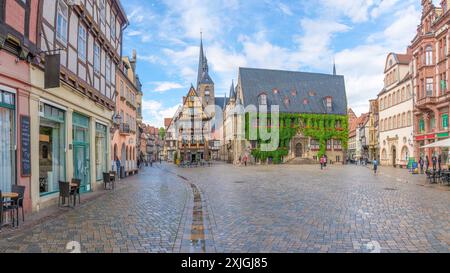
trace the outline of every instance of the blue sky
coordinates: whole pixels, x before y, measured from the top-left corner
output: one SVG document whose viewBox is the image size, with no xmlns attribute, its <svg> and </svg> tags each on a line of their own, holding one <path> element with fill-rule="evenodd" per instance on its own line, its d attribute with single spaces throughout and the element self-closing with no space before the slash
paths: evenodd
<svg viewBox="0 0 450 273">
<path fill-rule="evenodd" d="M 124 0 L 122 3 L 127 13 L 130 23 L 124 34 L 124 55 L 131 55 L 132 50 L 136 48 L 138 55 L 138 73 L 143 84 L 144 97 L 143 102 L 143 113 L 145 122 L 158 127 L 163 125 L 163 118 L 172 116 L 192 83 L 196 83 L 200 35 L 202 30 L 205 49 L 209 63 L 211 76 L 215 83 L 216 96 L 228 93 L 232 79 L 236 80 L 239 67 L 251 67 L 296 70 L 301 71 L 331 73 L 333 60 L 336 59 L 337 73 L 345 76 L 349 106 L 353 108 L 357 114 L 368 111 L 368 99 L 375 98 L 383 86 L 383 74 L 385 59 L 389 52 L 404 53 L 409 42 L 413 39 L 421 14 L 420 0 L 318 0 L 314 1 L 294 0 L 289 1 L 251 0 Z"/>
</svg>

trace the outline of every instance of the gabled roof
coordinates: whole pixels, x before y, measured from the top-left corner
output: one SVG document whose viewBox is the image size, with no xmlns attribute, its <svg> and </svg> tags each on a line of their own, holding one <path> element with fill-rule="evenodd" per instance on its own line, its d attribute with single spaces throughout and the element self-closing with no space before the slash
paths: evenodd
<svg viewBox="0 0 450 273">
<path fill-rule="evenodd" d="M 349 125 L 349 137 L 352 137 L 356 135 L 356 130 L 359 126 L 360 125 L 365 125 L 369 119 L 370 115 L 369 113 L 364 113 L 359 117 L 353 120 Z"/>
<path fill-rule="evenodd" d="M 279 105 L 280 112 L 295 113 L 323 113 L 347 115 L 347 101 L 344 78 L 343 76 L 314 73 L 248 68 L 239 68 L 239 74 L 244 106 L 252 105 L 259 106 L 259 97 L 262 93 L 267 95 L 267 101 L 268 105 Z M 325 97 L 332 97 L 332 108 L 331 112 L 327 112 Z M 277 92 L 273 92 L 276 88 Z"/>
</svg>

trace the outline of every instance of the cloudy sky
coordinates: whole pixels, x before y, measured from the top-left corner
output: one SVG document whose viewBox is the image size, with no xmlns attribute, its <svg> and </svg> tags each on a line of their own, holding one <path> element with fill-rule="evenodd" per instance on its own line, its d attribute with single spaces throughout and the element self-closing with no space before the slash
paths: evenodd
<svg viewBox="0 0 450 273">
<path fill-rule="evenodd" d="M 368 99 L 376 97 L 383 85 L 383 72 L 386 55 L 390 52 L 404 53 L 409 42 L 413 39 L 421 14 L 421 0 L 317 0 L 313 1 L 295 0 L 140 0 L 123 0 L 123 5 L 128 15 L 130 23 L 124 34 L 124 54 L 130 55 L 134 47 L 138 53 L 138 73 L 143 84 L 144 95 L 143 106 L 144 121 L 155 126 L 163 126 L 163 118 L 172 116 L 192 83 L 196 83 L 199 50 L 200 32 L 202 30 L 205 49 L 209 63 L 211 76 L 215 83 L 216 96 L 228 92 L 232 79 L 236 80 L 239 67 L 249 67 L 296 70 L 310 72 L 331 73 L 333 60 L 335 58 L 338 73 L 345 76 L 349 106 L 353 108 L 357 114 L 368 111 Z"/>
</svg>

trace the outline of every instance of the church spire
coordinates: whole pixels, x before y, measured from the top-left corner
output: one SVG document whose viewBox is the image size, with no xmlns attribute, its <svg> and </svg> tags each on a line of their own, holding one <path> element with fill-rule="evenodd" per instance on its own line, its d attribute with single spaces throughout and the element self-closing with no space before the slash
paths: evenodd
<svg viewBox="0 0 450 273">
<path fill-rule="evenodd" d="M 208 61 L 206 57 L 206 55 L 204 51 L 202 37 L 202 31 L 201 33 L 200 50 L 199 61 L 198 72 L 197 85 L 197 89 L 198 89 L 200 84 L 202 83 L 206 83 L 210 84 L 213 83 L 211 77 L 210 79 L 209 72 Z"/>
<path fill-rule="evenodd" d="M 333 75 L 336 76 L 337 75 L 336 72 L 336 67 L 335 60 L 333 60 Z"/>
</svg>

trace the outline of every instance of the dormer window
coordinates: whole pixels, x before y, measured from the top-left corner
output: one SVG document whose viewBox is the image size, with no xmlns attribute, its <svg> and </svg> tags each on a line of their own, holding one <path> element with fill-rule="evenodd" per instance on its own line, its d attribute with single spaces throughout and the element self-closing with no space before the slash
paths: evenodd
<svg viewBox="0 0 450 273">
<path fill-rule="evenodd" d="M 329 96 L 325 98 L 325 103 L 327 110 L 327 112 L 331 112 L 332 110 L 332 97 Z"/>
<path fill-rule="evenodd" d="M 259 98 L 259 101 L 260 105 L 267 105 L 267 95 L 265 94 L 261 94 Z"/>
</svg>

